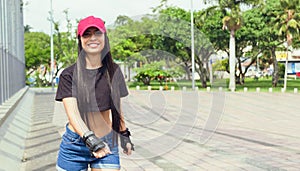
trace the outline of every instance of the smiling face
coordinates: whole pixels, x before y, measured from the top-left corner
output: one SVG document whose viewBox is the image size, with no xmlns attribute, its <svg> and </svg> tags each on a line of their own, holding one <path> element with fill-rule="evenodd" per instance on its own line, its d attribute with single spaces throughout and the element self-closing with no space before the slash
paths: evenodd
<svg viewBox="0 0 300 171">
<path fill-rule="evenodd" d="M 81 39 L 81 44 L 83 49 L 84 49 L 87 54 L 96 55 L 100 54 L 104 47 L 105 43 L 105 37 L 103 33 L 98 29 L 94 27 L 90 27 L 83 33 L 80 39 Z"/>
</svg>

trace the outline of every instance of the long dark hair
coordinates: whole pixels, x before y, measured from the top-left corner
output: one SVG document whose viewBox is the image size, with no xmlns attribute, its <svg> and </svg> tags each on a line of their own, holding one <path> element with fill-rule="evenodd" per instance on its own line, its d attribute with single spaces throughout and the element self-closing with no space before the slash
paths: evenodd
<svg viewBox="0 0 300 171">
<path fill-rule="evenodd" d="M 103 76 L 108 79 L 108 82 L 110 86 L 111 90 L 110 95 L 111 101 L 112 125 L 114 131 L 113 142 L 117 142 L 118 138 L 117 133 L 121 132 L 120 131 L 121 116 L 120 115 L 120 97 L 114 93 L 118 92 L 113 90 L 113 85 L 112 79 L 114 75 L 117 68 L 117 64 L 113 62 L 112 56 L 110 50 L 109 40 L 106 33 L 104 33 L 105 39 L 105 44 L 103 49 L 101 53 L 102 63 L 103 67 L 105 67 L 105 72 L 104 70 Z M 87 77 L 86 62 L 85 58 L 87 53 L 83 50 L 80 38 L 78 35 L 78 58 L 76 63 L 75 72 L 75 78 L 77 86 L 77 102 L 81 117 L 89 127 L 88 122 L 89 124 L 88 118 L 86 113 L 86 109 L 89 104 L 90 94 L 88 91 L 86 83 L 88 82 L 85 80 Z"/>
</svg>

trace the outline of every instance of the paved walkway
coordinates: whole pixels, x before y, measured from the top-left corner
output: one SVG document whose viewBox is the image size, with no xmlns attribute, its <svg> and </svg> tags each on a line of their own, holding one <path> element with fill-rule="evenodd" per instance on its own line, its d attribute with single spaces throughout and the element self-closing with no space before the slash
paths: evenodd
<svg viewBox="0 0 300 171">
<path fill-rule="evenodd" d="M 132 139 L 136 146 L 136 151 L 129 157 L 121 154 L 122 171 L 157 170 L 252 170 L 256 171 L 263 170 L 300 170 L 300 104 L 300 95 L 284 93 L 226 93 L 220 92 L 210 93 L 206 92 L 164 91 L 131 91 L 130 96 L 123 99 L 123 110 L 125 114 L 127 125 L 132 131 Z M 61 135 L 64 131 L 64 125 L 67 120 L 62 105 L 53 101 L 55 93 L 37 91 L 35 95 L 31 128 L 27 138 L 23 166 L 23 170 L 29 171 L 36 170 L 46 171 L 55 170 L 55 163 Z"/>
</svg>

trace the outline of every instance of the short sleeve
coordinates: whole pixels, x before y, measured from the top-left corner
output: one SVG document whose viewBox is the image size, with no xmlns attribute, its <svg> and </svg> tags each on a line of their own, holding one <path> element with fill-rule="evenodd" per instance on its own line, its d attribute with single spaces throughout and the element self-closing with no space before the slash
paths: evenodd
<svg viewBox="0 0 300 171">
<path fill-rule="evenodd" d="M 55 100 L 58 101 L 62 101 L 63 98 L 70 97 L 76 97 L 76 94 L 73 92 L 77 92 L 71 90 L 77 86 L 73 85 L 74 83 L 72 77 L 72 75 L 63 71 L 59 78 L 59 82 L 56 94 Z"/>
<path fill-rule="evenodd" d="M 124 76 L 122 72 L 120 70 L 120 76 L 119 81 L 120 79 L 119 85 L 120 97 L 124 97 L 128 95 L 129 94 L 126 83 L 125 82 Z"/>
<path fill-rule="evenodd" d="M 124 77 L 124 76 L 119 66 L 116 69 L 115 74 L 113 79 L 113 83 L 117 83 L 117 87 L 114 88 L 120 89 L 119 90 L 120 97 L 124 97 L 128 95 L 129 94 L 126 83 Z"/>
</svg>

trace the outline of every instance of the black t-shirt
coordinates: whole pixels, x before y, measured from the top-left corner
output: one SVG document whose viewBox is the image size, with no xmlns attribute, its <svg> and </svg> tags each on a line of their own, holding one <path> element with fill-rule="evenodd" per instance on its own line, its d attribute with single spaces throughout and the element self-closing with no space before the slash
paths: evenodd
<svg viewBox="0 0 300 171">
<path fill-rule="evenodd" d="M 111 92 L 110 85 L 111 85 L 113 93 L 117 91 L 118 97 L 124 97 L 128 95 L 128 92 L 124 78 L 119 66 L 115 63 L 115 72 L 114 77 L 109 79 L 112 79 L 112 83 L 113 84 L 109 84 L 106 73 L 106 68 L 103 66 L 97 69 L 86 69 L 88 78 L 85 79 L 87 82 L 86 92 L 90 94 L 89 104 L 87 112 L 106 111 L 105 110 L 111 109 L 111 97 L 110 99 Z M 76 63 L 63 70 L 59 78 L 59 83 L 55 99 L 57 101 L 62 101 L 63 98 L 70 97 L 77 97 L 77 85 L 75 80 L 74 82 L 73 76 L 75 71 Z"/>
</svg>

